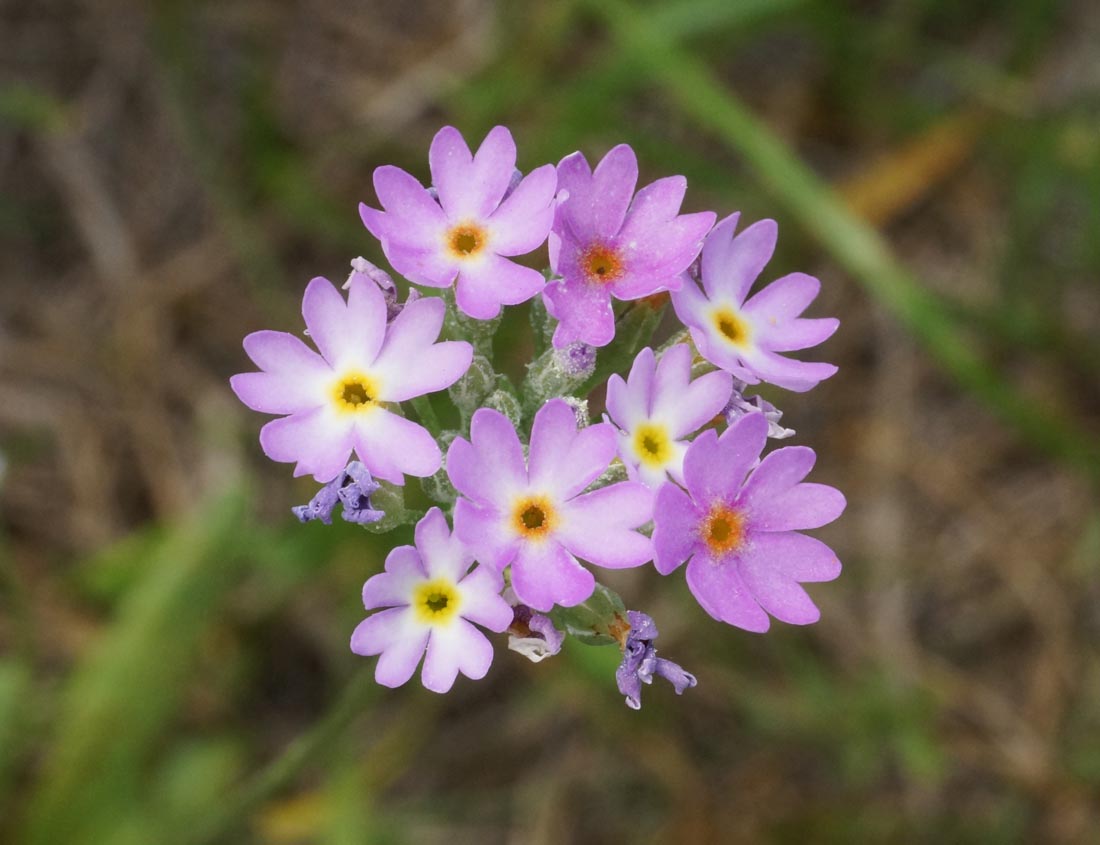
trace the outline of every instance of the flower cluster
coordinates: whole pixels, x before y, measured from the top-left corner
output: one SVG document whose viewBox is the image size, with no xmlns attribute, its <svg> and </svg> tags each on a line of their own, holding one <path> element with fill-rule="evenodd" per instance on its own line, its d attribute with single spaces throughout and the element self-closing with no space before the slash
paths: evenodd
<svg viewBox="0 0 1100 845">
<path fill-rule="evenodd" d="M 473 153 L 457 129 L 445 127 L 434 138 L 429 153 L 430 185 L 391 165 L 373 173 L 378 207 L 360 205 L 363 222 L 397 275 L 439 294 L 411 289 L 401 301 L 403 282 L 359 256 L 342 290 L 318 277 L 306 287 L 302 311 L 310 344 L 295 334 L 261 330 L 245 337 L 244 349 L 259 370 L 232 376 L 231 387 L 249 408 L 276 416 L 259 431 L 263 453 L 324 485 L 308 504 L 293 509 L 299 520 L 329 523 L 338 504 L 344 520 L 378 532 L 415 522 L 415 545 L 395 547 L 362 590 L 368 615 L 350 637 L 354 653 L 378 657 L 375 678 L 387 687 L 407 683 L 420 665 L 425 688 L 447 692 L 459 675 L 484 678 L 494 657 L 490 634 L 508 634 L 508 647 L 536 662 L 560 653 L 565 640 L 617 645 L 624 655 L 615 680 L 630 707 L 640 707 L 641 685 L 661 676 L 680 694 L 697 678 L 655 651 L 656 624 L 597 581 L 598 570 L 645 567 L 667 576 L 684 564 L 689 589 L 709 616 L 747 631 L 764 632 L 773 618 L 801 626 L 820 616 L 802 584 L 836 578 L 841 565 L 830 548 L 803 532 L 836 520 L 846 504 L 839 490 L 804 480 L 816 461 L 813 450 L 799 445 L 765 451 L 768 441 L 792 437 L 771 401 L 745 392 L 760 383 L 803 393 L 837 372 L 831 364 L 805 362 L 783 354 L 819 345 L 837 330 L 838 320 L 801 316 L 820 291 L 818 279 L 795 272 L 749 293 L 776 248 L 777 224 L 767 219 L 739 229 L 737 213 L 717 222 L 714 212 L 680 213 L 688 184 L 682 175 L 659 179 L 638 190 L 638 161 L 629 145 L 616 146 L 593 169 L 580 152 L 521 174 L 511 132 L 496 126 Z M 518 386 L 494 362 L 492 339 L 502 307 L 528 303 L 537 354 Z M 659 344 L 652 343 L 669 300 L 681 325 Z M 546 245 L 548 266 L 541 272 L 515 260 Z M 606 387 L 603 420 L 590 420 L 589 399 Z M 405 486 L 408 475 L 421 480 L 419 491 Z"/>
</svg>

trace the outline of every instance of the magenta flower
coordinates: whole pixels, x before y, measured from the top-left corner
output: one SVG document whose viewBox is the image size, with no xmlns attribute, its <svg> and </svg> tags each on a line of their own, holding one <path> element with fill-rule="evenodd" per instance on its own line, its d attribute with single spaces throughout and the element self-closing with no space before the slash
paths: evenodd
<svg viewBox="0 0 1100 845">
<path fill-rule="evenodd" d="M 456 128 L 446 126 L 434 136 L 429 155 L 434 194 L 423 187 L 413 176 L 395 166 L 381 166 L 374 171 L 374 184 L 383 212 L 361 203 L 360 212 L 364 225 L 380 242 L 393 267 L 412 282 L 433 287 L 448 287 L 455 282 L 457 307 L 473 318 L 489 319 L 498 315 L 502 306 L 524 302 L 543 290 L 543 274 L 507 259 L 537 249 L 547 238 L 554 214 L 553 201 L 557 179 L 552 164 L 536 168 L 510 190 L 516 162 L 516 146 L 508 129 L 499 125 L 491 130 L 474 156 Z"/>
<path fill-rule="evenodd" d="M 704 237 L 715 221 L 715 213 L 678 214 L 688 184 L 682 175 L 659 179 L 634 194 L 638 176 L 637 158 L 628 144 L 612 148 L 592 173 L 584 156 L 578 152 L 564 158 L 558 166 L 559 203 L 549 241 L 551 268 L 563 278 L 548 285 L 543 295 L 549 312 L 560 321 L 552 341 L 557 348 L 579 340 L 594 346 L 608 345 L 615 332 L 611 299 L 635 300 L 660 291 L 678 289 L 681 284 L 681 276 L 698 254 Z"/>
<path fill-rule="evenodd" d="M 687 445 L 686 439 L 721 413 L 731 396 L 732 378 L 728 373 L 712 371 L 691 382 L 691 350 L 687 344 L 679 344 L 666 351 L 657 363 L 653 350 L 647 347 L 638 354 L 626 381 L 617 375 L 611 375 L 607 387 L 607 409 L 611 418 L 619 428 L 619 454 L 627 468 L 631 478 L 638 478 L 654 489 L 671 477 L 682 484 L 682 464 Z"/>
<path fill-rule="evenodd" d="M 451 386 L 470 367 L 473 348 L 466 342 L 435 343 L 444 320 L 445 303 L 436 296 L 411 302 L 387 325 L 387 306 L 381 289 L 367 278 L 352 279 L 347 302 L 328 280 L 315 277 L 307 287 L 303 301 L 303 317 L 320 355 L 295 336 L 284 332 L 262 331 L 249 334 L 243 347 L 261 371 L 232 376 L 231 387 L 248 407 L 266 413 L 288 415 L 265 424 L 259 436 L 264 453 L 275 461 L 296 463 L 294 475 L 312 474 L 318 482 L 328 483 L 343 471 L 353 450 L 371 475 L 401 485 L 405 474 L 426 477 L 440 469 L 441 450 L 427 430 L 390 409 L 393 404 Z"/>
<path fill-rule="evenodd" d="M 677 316 L 688 327 L 698 349 L 707 360 L 750 385 L 765 381 L 796 392 L 805 392 L 835 373 L 838 367 L 825 363 L 808 363 L 785 357 L 776 353 L 810 348 L 824 341 L 835 332 L 840 322 L 834 318 L 804 319 L 798 317 L 820 292 L 820 281 L 804 273 L 793 273 L 778 279 L 746 301 L 750 287 L 773 255 L 777 237 L 777 224 L 771 220 L 758 221 L 734 237 L 740 214 L 735 213 L 715 226 L 703 246 L 700 272 L 703 291 L 690 278 L 671 296 Z"/>
<path fill-rule="evenodd" d="M 840 563 L 830 547 L 798 531 L 819 527 L 835 520 L 845 508 L 844 495 L 830 486 L 802 482 L 816 461 L 814 451 L 805 447 L 785 447 L 770 453 L 753 468 L 767 440 L 768 423 L 762 413 L 743 416 L 720 437 L 711 429 L 700 435 L 687 450 L 683 466 L 687 492 L 669 482 L 657 494 L 654 537 L 656 568 L 667 575 L 687 560 L 687 584 L 698 601 L 712 617 L 750 631 L 763 632 L 769 628 L 769 613 L 782 621 L 799 625 L 817 622 L 820 613 L 799 583 L 834 580 L 840 572 Z"/>
<path fill-rule="evenodd" d="M 425 687 L 440 694 L 450 690 L 459 672 L 473 680 L 484 678 L 494 657 L 491 643 L 472 622 L 498 634 L 506 630 L 513 620 L 513 610 L 500 595 L 504 585 L 500 574 L 482 565 L 470 572 L 474 556 L 453 536 L 441 511 L 433 507 L 415 527 L 415 546 L 401 546 L 392 550 L 385 560 L 385 571 L 370 578 L 363 587 L 363 601 L 367 610 L 384 608 L 361 622 L 351 636 L 351 651 L 364 656 L 380 655 L 375 674 L 377 682 L 391 688 L 408 682 L 426 651 L 421 679 Z"/>
<path fill-rule="evenodd" d="M 615 429 L 607 422 L 578 430 L 574 409 L 560 398 L 547 402 L 534 417 L 528 461 L 515 429 L 504 415 L 484 407 L 472 416 L 470 441 L 458 437 L 449 448 L 446 465 L 451 481 L 464 498 L 458 498 L 454 514 L 456 535 L 474 549 L 477 560 L 500 571 L 512 563 L 511 585 L 519 600 L 536 611 L 548 611 L 554 604 L 572 607 L 592 595 L 595 577 L 577 561 L 577 557 L 606 568 L 636 567 L 653 558 L 650 540 L 635 529 L 652 519 L 653 493 L 639 482 L 622 482 L 581 494 L 608 466 L 616 451 Z"/>
</svg>

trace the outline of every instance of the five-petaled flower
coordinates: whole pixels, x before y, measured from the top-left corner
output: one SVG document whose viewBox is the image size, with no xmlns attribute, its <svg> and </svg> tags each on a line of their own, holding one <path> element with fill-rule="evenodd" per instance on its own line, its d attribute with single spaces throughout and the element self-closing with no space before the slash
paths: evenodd
<svg viewBox="0 0 1100 845">
<path fill-rule="evenodd" d="M 682 483 L 682 464 L 687 445 L 686 438 L 713 420 L 723 410 L 731 396 L 732 376 L 722 371 L 707 373 L 692 382 L 691 377 L 692 352 L 688 344 L 677 344 L 663 354 L 657 362 L 652 348 L 645 348 L 637 355 L 626 382 L 619 375 L 611 375 L 607 387 L 607 407 L 609 416 L 619 428 L 619 453 L 630 474 L 655 489 L 670 477 Z"/>
<path fill-rule="evenodd" d="M 844 495 L 830 486 L 802 482 L 813 466 L 816 454 L 807 447 L 787 447 L 771 452 L 756 465 L 767 438 L 768 424 L 763 414 L 754 413 L 737 420 L 720 438 L 714 430 L 705 431 L 690 445 L 684 460 L 686 491 L 669 482 L 657 494 L 654 541 L 656 569 L 667 575 L 687 560 L 687 585 L 705 610 L 714 618 L 750 631 L 763 632 L 769 629 L 769 614 L 792 625 L 817 622 L 820 613 L 799 583 L 834 580 L 840 572 L 840 561 L 827 545 L 798 531 L 819 527 L 835 520 L 845 508 Z"/>
<path fill-rule="evenodd" d="M 762 219 L 734 237 L 740 214 L 735 213 L 718 224 L 708 236 L 702 250 L 700 273 L 703 291 L 690 278 L 671 295 L 677 317 L 687 326 L 702 356 L 750 385 L 763 381 L 797 392 L 806 392 L 838 370 L 833 364 L 803 362 L 777 354 L 816 346 L 831 336 L 840 324 L 835 318 L 805 319 L 799 316 L 820 292 L 820 281 L 804 273 L 791 273 L 773 282 L 745 301 L 752 285 L 774 253 L 778 230 L 775 221 Z"/>
<path fill-rule="evenodd" d="M 578 430 L 575 412 L 567 402 L 557 398 L 546 403 L 533 418 L 528 461 L 513 424 L 499 412 L 482 408 L 473 416 L 469 441 L 459 437 L 450 445 L 446 466 L 452 483 L 462 495 L 455 504 L 455 534 L 473 548 L 479 561 L 499 571 L 511 564 L 511 585 L 519 600 L 536 611 L 547 611 L 554 605 L 574 606 L 591 596 L 595 583 L 592 573 L 579 564 L 577 557 L 605 568 L 638 567 L 653 558 L 650 539 L 636 530 L 652 518 L 653 494 L 644 484 L 628 481 L 582 493 L 606 469 L 616 453 L 616 433 L 610 423 L 597 424 Z"/>
<path fill-rule="evenodd" d="M 560 199 L 549 240 L 550 267 L 562 278 L 549 284 L 543 294 L 549 312 L 560 321 L 552 341 L 557 348 L 579 340 L 594 346 L 606 346 L 616 333 L 611 299 L 637 300 L 659 291 L 679 289 L 682 275 L 699 253 L 704 237 L 716 220 L 713 212 L 679 214 L 687 185 L 685 177 L 673 176 L 657 180 L 634 194 L 638 176 L 637 157 L 627 144 L 612 148 L 593 172 L 582 153 L 572 153 L 557 165 Z"/>
<path fill-rule="evenodd" d="M 503 580 L 498 572 L 482 565 L 470 571 L 474 559 L 468 548 L 453 536 L 441 511 L 433 507 L 415 527 L 415 546 L 398 546 L 387 555 L 384 572 L 372 576 L 363 587 L 363 602 L 367 610 L 381 609 L 360 623 L 351 636 L 351 651 L 364 656 L 380 655 L 375 674 L 378 683 L 397 688 L 409 680 L 426 653 L 421 677 L 425 687 L 440 694 L 450 690 L 459 672 L 473 680 L 484 678 L 494 657 L 491 643 L 473 623 L 500 634 L 513 622 L 513 610 L 501 596 Z"/>
<path fill-rule="evenodd" d="M 489 132 L 475 156 L 454 127 L 443 127 L 432 141 L 429 158 L 434 193 L 424 188 L 412 175 L 394 166 L 381 166 L 374 171 L 374 186 L 383 211 L 360 204 L 360 214 L 365 226 L 379 241 L 393 267 L 412 282 L 433 287 L 456 285 L 456 303 L 463 312 L 479 320 L 497 317 L 502 307 L 526 301 L 541 291 L 546 281 L 541 273 L 507 259 L 536 249 L 545 242 L 554 216 L 554 197 L 557 180 L 554 167 L 548 164 L 534 170 L 513 186 L 517 150 L 510 132 L 500 125 Z"/>
<path fill-rule="evenodd" d="M 245 337 L 244 348 L 261 371 L 232 376 L 231 387 L 246 405 L 261 412 L 287 415 L 264 425 L 259 440 L 266 455 L 276 461 L 296 463 L 295 475 L 311 474 L 320 482 L 329 482 L 343 471 L 353 450 L 371 475 L 401 485 L 405 474 L 426 477 L 440 469 L 441 451 L 429 431 L 391 410 L 396 403 L 451 386 L 468 368 L 472 358 L 472 345 L 459 341 L 435 343 L 444 320 L 445 304 L 438 296 L 411 301 L 387 326 L 387 306 L 381 289 L 367 278 L 352 279 L 347 302 L 328 280 L 315 277 L 305 289 L 302 313 L 319 354 L 289 332 L 259 331 Z"/>
</svg>

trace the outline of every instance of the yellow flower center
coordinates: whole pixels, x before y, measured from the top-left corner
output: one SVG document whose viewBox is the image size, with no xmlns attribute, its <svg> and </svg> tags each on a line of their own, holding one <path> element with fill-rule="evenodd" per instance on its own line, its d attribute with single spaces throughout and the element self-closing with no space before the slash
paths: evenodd
<svg viewBox="0 0 1100 845">
<path fill-rule="evenodd" d="M 749 325 L 746 320 L 733 310 L 729 308 L 719 308 L 713 314 L 713 322 L 719 333 L 728 341 L 739 346 L 744 346 L 749 342 L 751 333 Z"/>
<path fill-rule="evenodd" d="M 460 596 L 454 584 L 446 579 L 437 579 L 421 583 L 415 590 L 412 605 L 419 621 L 423 623 L 437 625 L 449 622 L 457 615 L 460 604 Z"/>
<path fill-rule="evenodd" d="M 633 443 L 634 449 L 643 464 L 655 468 L 663 467 L 672 457 L 672 442 L 665 427 L 655 423 L 644 423 L 638 426 L 634 434 Z"/>
<path fill-rule="evenodd" d="M 622 259 L 617 250 L 602 244 L 592 244 L 583 252 L 581 259 L 581 266 L 589 282 L 600 284 L 608 284 L 616 280 L 623 275 L 624 269 Z"/>
<path fill-rule="evenodd" d="M 346 374 L 333 385 L 331 396 L 334 406 L 340 413 L 363 413 L 377 406 L 379 391 L 377 380 L 361 372 L 352 372 Z"/>
<path fill-rule="evenodd" d="M 557 523 L 557 516 L 554 507 L 546 496 L 537 495 L 523 497 L 517 501 L 513 509 L 513 525 L 517 532 L 528 539 L 539 540 L 547 536 Z"/>
<path fill-rule="evenodd" d="M 744 526 L 742 517 L 738 512 L 724 505 L 719 504 L 713 507 L 701 526 L 701 536 L 713 556 L 720 556 L 736 550 L 741 546 L 744 540 Z"/>
<path fill-rule="evenodd" d="M 450 229 L 446 236 L 446 243 L 453 257 L 459 259 L 470 259 L 481 253 L 488 242 L 488 233 L 479 224 L 467 222 L 456 225 Z"/>
</svg>

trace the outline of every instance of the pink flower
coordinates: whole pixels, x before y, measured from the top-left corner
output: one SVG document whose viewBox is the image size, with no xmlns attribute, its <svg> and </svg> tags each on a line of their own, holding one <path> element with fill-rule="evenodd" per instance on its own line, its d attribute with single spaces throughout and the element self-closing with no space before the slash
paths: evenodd
<svg viewBox="0 0 1100 845">
<path fill-rule="evenodd" d="M 805 319 L 798 317 L 820 292 L 820 281 L 803 273 L 792 273 L 773 282 L 746 301 L 750 287 L 774 253 L 778 228 L 772 219 L 756 222 L 734 238 L 739 215 L 735 213 L 718 224 L 707 238 L 703 248 L 700 273 L 703 291 L 690 278 L 671 297 L 678 318 L 687 326 L 698 349 L 707 360 L 750 385 L 765 381 L 796 392 L 805 392 L 838 371 L 834 364 L 801 362 L 776 353 L 810 348 L 828 339 L 840 324 L 835 318 Z"/>
<path fill-rule="evenodd" d="M 402 485 L 405 474 L 423 477 L 438 471 L 441 461 L 440 449 L 428 431 L 395 412 L 397 403 L 451 386 L 469 368 L 473 348 L 466 342 L 435 343 L 444 319 L 445 303 L 434 296 L 409 303 L 387 326 L 387 306 L 381 289 L 367 278 L 352 279 L 347 302 L 328 280 L 315 277 L 307 287 L 303 301 L 303 317 L 320 355 L 291 333 L 259 331 L 245 337 L 244 348 L 261 371 L 233 375 L 230 385 L 244 404 L 259 412 L 288 415 L 265 424 L 259 436 L 264 453 L 274 461 L 296 463 L 294 475 L 312 474 L 318 482 L 328 483 L 343 471 L 353 450 L 371 475 Z"/>
<path fill-rule="evenodd" d="M 678 214 L 688 185 L 682 176 L 663 178 L 634 193 L 638 177 L 636 153 L 626 144 L 611 149 L 592 173 L 585 157 L 578 152 L 564 158 L 558 166 L 558 185 L 561 197 L 549 242 L 551 268 L 563 278 L 548 285 L 543 295 L 549 313 L 560 321 L 552 342 L 559 348 L 578 340 L 597 347 L 609 344 L 615 333 L 612 299 L 635 300 L 660 291 L 678 289 L 682 275 L 698 254 L 706 233 L 714 223 L 715 213 Z"/>
<path fill-rule="evenodd" d="M 425 687 L 440 694 L 449 691 L 459 673 L 476 680 L 485 677 L 493 658 L 492 644 L 472 623 L 497 633 L 505 631 L 513 620 L 513 610 L 500 595 L 504 585 L 500 574 L 482 565 L 470 572 L 473 557 L 465 546 L 452 536 L 441 510 L 433 507 L 415 527 L 415 546 L 400 546 L 390 551 L 385 563 L 385 571 L 370 578 L 363 587 L 363 603 L 368 610 L 383 608 L 360 623 L 351 636 L 351 651 L 364 656 L 381 655 L 374 674 L 379 683 L 393 688 L 408 682 L 426 652 L 421 678 Z"/>
<path fill-rule="evenodd" d="M 540 409 L 533 422 L 528 461 L 513 424 L 499 412 L 483 408 L 472 417 L 470 441 L 458 437 L 450 446 L 446 465 L 451 481 L 463 497 L 456 502 L 454 519 L 457 536 L 473 548 L 479 561 L 499 571 L 512 564 L 511 584 L 519 600 L 537 611 L 548 611 L 553 605 L 570 606 L 581 603 L 593 593 L 595 577 L 577 561 L 577 557 L 606 568 L 638 567 L 652 558 L 650 539 L 635 530 L 652 518 L 653 494 L 643 483 L 623 482 L 582 493 L 608 466 L 616 451 L 616 432 L 610 424 L 597 424 L 578 431 L 574 410 L 562 399 L 551 400 Z"/>
<path fill-rule="evenodd" d="M 607 413 L 619 428 L 619 453 L 632 478 L 636 477 L 655 489 L 671 477 L 679 482 L 683 482 L 682 465 L 688 437 L 713 420 L 721 413 L 732 395 L 732 377 L 726 372 L 711 372 L 691 381 L 691 350 L 687 344 L 678 344 L 665 352 L 658 363 L 652 349 L 646 347 L 637 355 L 626 382 L 618 375 L 611 375 L 607 387 Z"/>
<path fill-rule="evenodd" d="M 424 188 L 413 176 L 395 166 L 381 166 L 374 171 L 374 186 L 383 211 L 360 204 L 360 214 L 366 228 L 381 241 L 384 252 L 395 269 L 414 283 L 435 287 L 448 287 L 454 282 L 458 307 L 472 318 L 489 319 L 499 315 L 502 306 L 524 302 L 542 291 L 545 281 L 541 273 L 507 259 L 536 249 L 546 240 L 554 214 L 553 201 L 557 179 L 553 166 L 548 164 L 534 170 L 513 187 L 517 149 L 509 130 L 499 125 L 491 130 L 474 156 L 455 127 L 443 127 L 432 141 L 429 157 L 434 193 Z"/>
<path fill-rule="evenodd" d="M 689 447 L 683 464 L 687 491 L 669 482 L 657 492 L 654 539 L 656 569 L 667 575 L 687 560 L 687 585 L 703 608 L 714 618 L 756 633 L 769 630 L 769 613 L 782 621 L 798 625 L 816 622 L 821 614 L 799 583 L 833 580 L 842 567 L 830 547 L 798 531 L 818 527 L 837 519 L 846 505 L 841 492 L 823 484 L 801 483 L 816 462 L 813 450 L 805 447 L 785 447 L 772 452 L 755 465 L 767 439 L 768 422 L 762 413 L 743 416 L 720 437 L 712 429 L 702 433 Z"/>
</svg>

